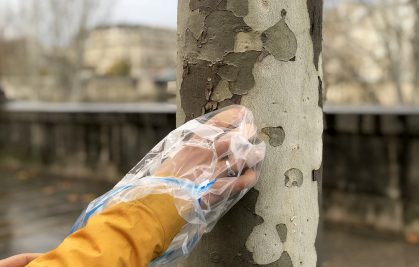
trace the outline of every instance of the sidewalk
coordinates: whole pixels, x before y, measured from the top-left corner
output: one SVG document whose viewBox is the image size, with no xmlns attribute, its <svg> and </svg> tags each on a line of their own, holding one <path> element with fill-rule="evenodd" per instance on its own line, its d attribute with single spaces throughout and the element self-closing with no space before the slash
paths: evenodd
<svg viewBox="0 0 419 267">
<path fill-rule="evenodd" d="M 403 239 L 381 235 L 375 232 L 359 231 L 352 230 L 340 227 L 326 227 L 324 234 L 325 245 L 323 258 L 325 259 L 324 263 L 324 267 L 419 267 L 419 246 L 407 244 Z"/>
<path fill-rule="evenodd" d="M 113 185 L 105 182 L 86 180 L 77 180 L 61 179 L 54 177 L 40 177 L 33 173 L 21 171 L 16 174 L 8 173 L 0 173 L 0 234 L 0 258 L 23 252 L 45 252 L 57 246 L 68 233 L 71 226 L 82 210 L 91 200 L 110 189 Z M 412 246 L 399 239 L 365 231 L 354 231 L 339 227 L 329 227 L 324 230 L 324 251 L 322 257 L 325 261 L 324 267 L 419 267 L 419 246 Z"/>
</svg>

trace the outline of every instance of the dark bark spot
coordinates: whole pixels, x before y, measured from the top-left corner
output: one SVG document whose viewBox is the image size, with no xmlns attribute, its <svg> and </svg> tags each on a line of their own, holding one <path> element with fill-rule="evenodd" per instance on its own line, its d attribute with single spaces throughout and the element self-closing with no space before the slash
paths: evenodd
<svg viewBox="0 0 419 267">
<path fill-rule="evenodd" d="M 293 267 L 293 264 L 291 259 L 288 253 L 289 252 L 284 251 L 281 256 L 278 262 L 275 266 L 282 267 Z"/>
<path fill-rule="evenodd" d="M 276 224 L 276 229 L 280 238 L 280 239 L 282 243 L 286 242 L 287 236 L 287 226 L 284 224 L 278 224 L 277 226 Z"/>
<path fill-rule="evenodd" d="M 301 187 L 303 183 L 303 173 L 298 169 L 292 168 L 285 172 L 285 186 L 289 188 L 294 187 Z"/>
<path fill-rule="evenodd" d="M 278 146 L 282 145 L 285 139 L 285 133 L 282 127 L 278 126 L 279 127 L 267 127 L 262 129 L 262 133 L 266 134 L 269 138 L 269 144 L 274 147 L 278 147 Z"/>
<path fill-rule="evenodd" d="M 217 70 L 217 74 L 222 78 L 228 81 L 236 81 L 238 76 L 239 71 L 239 67 L 232 65 L 231 65 L 228 64 L 220 66 Z"/>
<path fill-rule="evenodd" d="M 228 0 L 227 3 L 227 9 L 233 12 L 236 16 L 241 17 L 245 17 L 248 13 L 248 3 L 247 1 L 239 0 Z"/>
<path fill-rule="evenodd" d="M 213 66 L 210 62 L 203 60 L 198 60 L 195 62 L 184 61 L 184 69 L 182 85 L 180 91 L 182 101 L 181 106 L 185 113 L 187 121 L 201 115 L 203 110 L 205 107 L 212 91 L 219 82 L 221 78 L 216 73 Z"/>
<path fill-rule="evenodd" d="M 210 234 L 204 235 L 202 239 L 189 257 L 187 262 L 181 264 L 182 266 L 193 267 L 199 266 L 204 263 L 207 266 L 239 266 L 243 267 L 258 266 L 253 262 L 252 255 L 245 247 L 246 240 L 253 230 L 254 226 L 263 223 L 263 219 L 255 213 L 254 208 L 259 194 L 257 190 L 252 189 L 219 221 Z M 211 252 L 217 252 L 221 262 L 217 264 L 211 261 Z"/>
<path fill-rule="evenodd" d="M 297 40 L 295 35 L 288 26 L 285 21 L 285 19 L 281 19 L 278 23 L 273 26 L 262 33 L 262 40 L 264 48 L 272 55 L 278 60 L 283 61 L 288 61 L 294 57 L 296 53 L 297 49 Z"/>
<path fill-rule="evenodd" d="M 201 38 L 198 45 L 202 45 L 199 50 L 200 57 L 215 62 L 221 60 L 225 54 L 229 53 L 234 51 L 235 38 L 235 34 L 239 32 L 246 32 L 251 30 L 249 26 L 246 25 L 243 18 L 235 16 L 232 11 L 223 11 L 217 10 L 210 13 L 206 18 L 204 24 L 206 34 L 204 38 Z"/>
<path fill-rule="evenodd" d="M 228 106 L 236 104 L 240 104 L 241 102 L 241 97 L 243 96 L 237 95 L 232 95 L 234 96 L 230 99 L 227 99 L 223 101 L 219 102 L 218 108 L 220 108 L 220 109 L 225 107 Z"/>
<path fill-rule="evenodd" d="M 190 2 L 189 6 L 192 11 L 196 10 L 208 12 L 212 11 L 217 9 L 219 5 L 224 1 L 221 0 L 190 0 Z"/>
<path fill-rule="evenodd" d="M 236 80 L 231 83 L 231 92 L 234 94 L 242 95 L 246 94 L 249 90 L 253 88 L 255 84 L 253 73 L 253 69 L 256 62 L 261 53 L 260 51 L 248 51 L 240 53 L 231 53 L 227 54 L 224 58 L 224 62 L 231 65 L 238 66 L 239 70 Z"/>
</svg>

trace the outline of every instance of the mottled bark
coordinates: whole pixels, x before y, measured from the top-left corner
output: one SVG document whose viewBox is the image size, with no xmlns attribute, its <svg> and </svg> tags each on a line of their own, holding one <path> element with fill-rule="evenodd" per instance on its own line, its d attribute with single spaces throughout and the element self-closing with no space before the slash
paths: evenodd
<svg viewBox="0 0 419 267">
<path fill-rule="evenodd" d="M 180 0 L 178 22 L 178 85 L 179 91 L 177 120 L 179 124 L 202 114 L 233 103 L 239 103 L 253 110 L 262 137 L 268 145 L 264 168 L 258 185 L 221 220 L 210 234 L 206 235 L 192 254 L 181 266 L 316 266 L 317 256 L 315 246 L 319 216 L 319 186 L 321 182 L 322 138 L 323 125 L 322 108 L 321 47 L 322 19 L 322 1 L 310 0 L 258 1 L 236 0 Z"/>
</svg>

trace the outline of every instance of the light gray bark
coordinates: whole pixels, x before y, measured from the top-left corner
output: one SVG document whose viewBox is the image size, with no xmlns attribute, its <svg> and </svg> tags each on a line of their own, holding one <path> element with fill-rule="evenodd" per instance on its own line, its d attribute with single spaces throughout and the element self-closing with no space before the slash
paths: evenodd
<svg viewBox="0 0 419 267">
<path fill-rule="evenodd" d="M 268 145 L 267 154 L 260 181 L 217 225 L 211 233 L 205 236 L 189 258 L 180 266 L 317 266 L 316 242 L 319 217 L 319 187 L 321 176 L 323 116 L 322 109 L 321 45 L 322 1 L 311 0 L 257 1 L 231 0 L 179 0 L 178 21 L 178 109 L 177 118 L 178 124 L 218 108 L 235 103 L 245 105 L 253 111 L 262 137 Z"/>
</svg>

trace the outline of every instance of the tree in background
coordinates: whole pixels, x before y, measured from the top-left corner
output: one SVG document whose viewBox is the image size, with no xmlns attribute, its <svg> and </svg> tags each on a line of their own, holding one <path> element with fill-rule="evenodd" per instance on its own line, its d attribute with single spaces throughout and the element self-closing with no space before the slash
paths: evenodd
<svg viewBox="0 0 419 267">
<path fill-rule="evenodd" d="M 236 103 L 244 104 L 253 111 L 262 136 L 268 144 L 267 154 L 262 175 L 256 189 L 251 190 L 215 227 L 211 233 L 204 237 L 197 248 L 182 266 L 315 266 L 317 261 L 315 244 L 317 236 L 319 216 L 319 200 L 320 170 L 322 159 L 322 81 L 320 60 L 322 33 L 322 1 L 312 0 L 257 1 L 243 0 L 214 1 L 180 0 L 178 10 L 178 87 L 179 91 L 177 119 L 179 124 L 212 110 Z"/>
<path fill-rule="evenodd" d="M 353 103 L 394 104 L 409 104 L 413 94 L 413 80 L 415 76 L 411 70 L 413 62 L 411 40 L 414 33 L 412 26 L 414 15 L 414 9 L 407 0 L 352 0 L 342 1 L 328 0 L 328 7 L 325 18 L 325 73 L 330 94 L 331 102 L 349 104 Z M 335 99 L 336 93 L 346 94 L 347 98 Z"/>
<path fill-rule="evenodd" d="M 14 60 L 16 66 L 21 70 L 20 77 L 36 89 L 43 77 L 49 77 L 57 82 L 57 86 L 67 91 L 67 97 L 77 99 L 81 89 L 83 77 L 82 78 L 85 43 L 89 29 L 105 21 L 108 17 L 115 0 L 47 0 L 43 1 L 33 0 L 21 1 L 15 10 L 10 9 L 6 12 L 11 18 L 13 36 L 8 39 L 25 44 L 25 53 L 26 57 L 22 60 L 18 60 L 11 55 L 8 57 Z"/>
<path fill-rule="evenodd" d="M 412 39 L 413 57 L 414 62 L 413 66 L 414 72 L 413 77 L 414 75 L 414 81 L 413 85 L 415 91 L 414 104 L 419 104 L 419 0 L 410 0 L 410 2 L 414 10 L 414 19 L 413 34 L 414 34 Z"/>
</svg>

